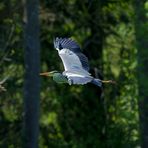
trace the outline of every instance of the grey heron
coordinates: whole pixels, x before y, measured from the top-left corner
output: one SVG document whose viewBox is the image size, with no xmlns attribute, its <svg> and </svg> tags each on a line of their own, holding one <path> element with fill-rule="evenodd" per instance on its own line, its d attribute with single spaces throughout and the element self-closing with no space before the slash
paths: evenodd
<svg viewBox="0 0 148 148">
<path fill-rule="evenodd" d="M 102 83 L 114 83 L 114 81 L 110 80 L 106 81 L 96 78 L 95 78 L 89 73 L 89 69 L 88 58 L 81 52 L 80 47 L 77 42 L 70 38 L 59 38 L 57 37 L 54 41 L 54 46 L 58 53 L 63 63 L 65 71 L 62 73 L 55 71 L 40 73 L 40 75 L 45 76 L 50 76 L 54 78 L 52 79 L 58 83 L 67 83 L 70 85 L 75 84 L 79 84 L 83 85 L 84 84 L 91 83 L 96 85 L 100 87 L 102 87 Z"/>
</svg>

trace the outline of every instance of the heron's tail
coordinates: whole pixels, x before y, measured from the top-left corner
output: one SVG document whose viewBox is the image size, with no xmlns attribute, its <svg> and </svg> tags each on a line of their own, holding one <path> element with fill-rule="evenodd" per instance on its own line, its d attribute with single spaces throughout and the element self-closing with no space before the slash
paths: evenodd
<svg viewBox="0 0 148 148">
<path fill-rule="evenodd" d="M 100 87 L 102 87 L 102 81 L 99 79 L 93 79 L 91 82 L 91 83 Z"/>
</svg>

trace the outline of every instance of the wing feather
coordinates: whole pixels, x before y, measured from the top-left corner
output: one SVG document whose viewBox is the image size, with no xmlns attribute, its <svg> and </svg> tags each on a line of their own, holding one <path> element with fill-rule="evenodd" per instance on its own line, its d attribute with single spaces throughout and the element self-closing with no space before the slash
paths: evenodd
<svg viewBox="0 0 148 148">
<path fill-rule="evenodd" d="M 80 47 L 79 47 L 78 43 L 73 40 L 69 38 L 59 38 L 57 37 L 54 41 L 54 47 L 59 49 L 66 48 L 74 52 L 76 52 L 80 51 Z"/>
<path fill-rule="evenodd" d="M 71 51 L 67 49 L 63 49 L 59 51 L 59 55 L 61 58 L 66 72 L 67 71 L 72 71 L 76 73 L 84 73 L 82 74 L 86 73 L 84 74 L 90 75 L 90 73 L 88 71 L 84 69 L 81 62 L 76 54 Z"/>
<path fill-rule="evenodd" d="M 76 60 L 77 60 L 77 64 L 77 66 L 79 62 L 79 69 L 81 64 L 81 68 L 82 68 L 87 71 L 89 71 L 89 68 L 88 59 L 80 50 L 80 48 L 77 42 L 69 38 L 56 38 L 54 41 L 54 46 L 57 50 L 58 49 L 60 57 L 61 57 L 63 63 L 66 70 L 67 70 L 67 67 L 70 67 L 65 63 L 63 62 L 68 60 L 64 59 L 64 58 L 68 58 L 69 60 L 69 56 L 73 54 L 75 54 L 75 57 L 72 58 L 75 59 L 73 60 L 71 59 L 73 62 L 76 63 L 76 61 L 75 62 L 73 61 Z M 64 57 L 63 52 L 65 52 L 65 56 Z M 69 50 L 69 54 L 68 56 L 68 52 Z M 76 66 L 76 64 L 73 64 L 74 65 Z M 65 51 L 67 49 L 66 53 Z M 64 51 L 59 51 L 62 50 Z M 76 57 L 77 55 L 77 58 Z"/>
</svg>

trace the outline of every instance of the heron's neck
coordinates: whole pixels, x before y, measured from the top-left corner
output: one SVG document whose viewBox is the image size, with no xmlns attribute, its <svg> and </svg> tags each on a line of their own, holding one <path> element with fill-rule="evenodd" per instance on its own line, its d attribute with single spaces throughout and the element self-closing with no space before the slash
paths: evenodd
<svg viewBox="0 0 148 148">
<path fill-rule="evenodd" d="M 54 73 L 53 78 L 54 81 L 58 83 L 68 83 L 68 82 L 67 78 L 63 75 L 61 73 L 57 72 L 58 73 Z"/>
</svg>

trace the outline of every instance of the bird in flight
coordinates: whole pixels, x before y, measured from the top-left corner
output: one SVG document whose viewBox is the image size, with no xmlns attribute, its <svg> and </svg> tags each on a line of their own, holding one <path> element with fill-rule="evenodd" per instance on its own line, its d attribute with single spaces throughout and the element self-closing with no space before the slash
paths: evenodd
<svg viewBox="0 0 148 148">
<path fill-rule="evenodd" d="M 62 73 L 55 71 L 40 73 L 41 76 L 46 76 L 53 77 L 53 80 L 58 83 L 67 83 L 70 85 L 75 84 L 79 84 L 83 85 L 84 84 L 91 83 L 100 87 L 102 87 L 102 83 L 115 83 L 114 81 L 110 80 L 105 81 L 97 78 L 94 78 L 89 72 L 89 68 L 88 59 L 81 51 L 80 47 L 77 42 L 73 40 L 70 38 L 59 38 L 57 37 L 54 41 L 54 46 L 58 53 L 63 63 L 65 71 Z"/>
</svg>

